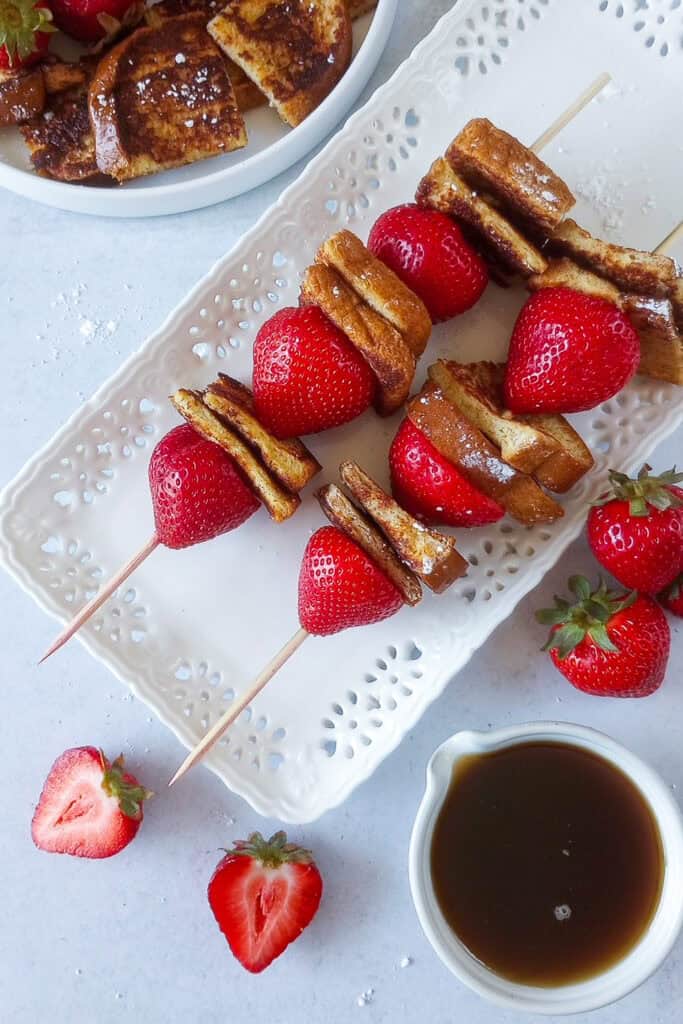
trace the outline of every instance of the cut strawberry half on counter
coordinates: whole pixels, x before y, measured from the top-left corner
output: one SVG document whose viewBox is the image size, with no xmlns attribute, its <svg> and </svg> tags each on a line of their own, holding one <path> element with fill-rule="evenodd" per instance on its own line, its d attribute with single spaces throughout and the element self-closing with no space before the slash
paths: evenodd
<svg viewBox="0 0 683 1024">
<path fill-rule="evenodd" d="M 285 308 L 274 315 L 259 330 L 254 347 L 253 391 L 256 411 L 260 420 L 280 439 L 330 429 L 354 419 L 371 405 L 375 395 L 376 380 L 368 364 L 345 336 L 317 306 L 305 306 L 297 308 Z"/>
<path fill-rule="evenodd" d="M 380 216 L 370 232 L 367 248 L 380 259 L 410 288 L 420 297 L 427 307 L 433 323 L 447 320 L 468 310 L 479 300 L 488 282 L 488 272 L 485 262 L 465 239 L 459 226 L 449 217 L 438 211 L 421 208 L 415 204 L 406 204 L 390 209 Z"/>
<path fill-rule="evenodd" d="M 403 598 L 400 592 L 363 550 L 340 529 L 330 526 L 318 529 L 310 539 L 304 553 L 300 571 L 298 608 L 301 626 L 309 633 L 320 636 L 329 635 L 345 629 L 378 622 L 396 613 L 403 605 Z"/>
<path fill-rule="evenodd" d="M 515 413 L 577 412 L 593 408 L 612 397 L 626 385 L 639 367 L 640 345 L 637 333 L 624 313 L 610 301 L 563 287 L 542 288 L 529 298 L 520 312 L 511 337 L 504 388 L 506 407 Z"/>
<path fill-rule="evenodd" d="M 107 858 L 117 854 L 133 840 L 143 819 L 143 804 L 152 794 L 124 769 L 123 755 L 110 763 L 101 751 L 91 746 L 68 749 L 54 763 L 46 780 L 32 820 L 31 832 L 34 843 L 44 851 L 95 859 Z"/>
<path fill-rule="evenodd" d="M 625 587 L 654 595 L 671 584 L 683 570 L 683 489 L 675 485 L 683 480 L 683 475 L 673 469 L 658 476 L 650 475 L 650 467 L 645 464 L 635 479 L 615 471 L 608 472 L 612 490 L 588 512 L 587 533 L 590 546 L 597 560 Z"/>
<path fill-rule="evenodd" d="M 55 27 L 52 23 L 53 16 L 51 6 L 40 0 L 3 0 L 0 4 L 0 70 L 9 69 L 13 71 L 34 64 L 44 56 L 48 48 L 51 34 L 55 32 Z"/>
<path fill-rule="evenodd" d="M 458 527 L 475 527 L 497 522 L 505 515 L 504 508 L 473 485 L 437 450 L 419 428 L 407 417 L 401 424 L 391 445 L 389 456 L 392 489 L 395 499 L 412 515 L 430 525 L 444 525 Z"/>
<path fill-rule="evenodd" d="M 288 843 L 285 832 L 278 832 L 267 841 L 256 831 L 245 841 L 235 841 L 234 848 L 219 863 L 208 887 L 208 899 L 216 920 L 234 955 L 249 972 L 258 973 L 270 965 L 307 927 L 317 912 L 323 887 L 321 875 L 309 851 Z"/>
<path fill-rule="evenodd" d="M 540 623 L 551 626 L 550 636 L 545 646 L 557 668 L 576 688 L 593 695 L 619 697 L 641 697 L 649 695 L 660 686 L 665 674 L 670 650 L 670 631 L 665 615 L 655 600 L 645 595 L 610 592 L 603 582 L 593 591 L 586 577 L 574 576 L 569 580 L 569 587 L 574 597 L 574 603 L 559 597 L 555 597 L 555 607 L 538 611 L 535 616 Z"/>
</svg>

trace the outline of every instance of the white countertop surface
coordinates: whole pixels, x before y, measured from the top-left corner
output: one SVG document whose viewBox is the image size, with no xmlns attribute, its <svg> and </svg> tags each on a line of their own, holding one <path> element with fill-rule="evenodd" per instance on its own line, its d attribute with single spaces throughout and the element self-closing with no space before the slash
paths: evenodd
<svg viewBox="0 0 683 1024">
<path fill-rule="evenodd" d="M 101 666 L 74 643 L 38 671 L 35 659 L 52 638 L 56 627 L 8 577 L 0 575 L 4 699 L 2 735 L 4 782 L 2 825 L 3 894 L 0 930 L 0 1020 L 13 1024 L 107 1024 L 119 1021 L 287 1024 L 354 1021 L 504 1024 L 524 1019 L 485 1004 L 449 976 L 423 938 L 410 901 L 406 861 L 410 828 L 421 795 L 426 761 L 437 744 L 459 728 L 483 728 L 531 719 L 560 718 L 601 728 L 650 761 L 672 787 L 683 793 L 683 698 L 680 675 L 683 629 L 672 620 L 672 652 L 667 678 L 659 693 L 641 702 L 595 699 L 574 691 L 538 650 L 544 638 L 531 613 L 548 602 L 572 571 L 597 571 L 582 539 L 493 636 L 399 748 L 347 803 L 308 827 L 290 829 L 291 836 L 314 849 L 327 886 L 321 910 L 304 936 L 262 976 L 251 977 L 233 960 L 209 910 L 204 891 L 224 845 L 256 828 L 274 831 L 278 823 L 264 821 L 203 768 L 168 793 L 164 785 L 184 753 L 175 738 Z M 0 316 L 5 398 L 0 408 L 0 484 L 6 482 L 79 404 L 108 376 L 296 175 L 296 168 L 254 193 L 197 213 L 146 221 L 110 221 L 64 214 L 0 192 L 0 232 L 6 251 L 0 270 Z M 132 846 L 111 861 L 91 862 L 42 854 L 31 843 L 29 828 L 33 808 L 51 761 L 66 747 L 91 743 L 127 756 L 132 769 L 160 796 L 149 804 L 142 831 Z M 673 1024 L 683 1019 L 683 943 L 680 939 L 662 970 L 619 1004 L 590 1015 L 591 1024 Z M 450 4 L 447 0 L 403 4 L 388 48 L 366 94 L 387 77 Z M 660 470 L 681 459 L 681 431 L 654 454 L 651 463 Z"/>
</svg>

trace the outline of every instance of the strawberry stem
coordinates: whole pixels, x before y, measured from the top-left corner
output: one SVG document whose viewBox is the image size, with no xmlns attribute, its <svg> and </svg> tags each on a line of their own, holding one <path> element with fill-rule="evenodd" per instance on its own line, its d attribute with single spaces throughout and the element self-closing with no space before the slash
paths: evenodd
<svg viewBox="0 0 683 1024">
<path fill-rule="evenodd" d="M 247 840 L 235 840 L 232 853 L 251 857 L 257 860 L 265 867 L 275 868 L 285 863 L 309 863 L 313 860 L 311 851 L 297 846 L 288 842 L 286 833 L 278 830 L 269 840 L 265 840 L 259 831 L 252 833 Z"/>
<path fill-rule="evenodd" d="M 602 650 L 613 653 L 619 650 L 608 634 L 607 627 L 612 617 L 632 604 L 638 598 L 635 591 L 625 595 L 609 590 L 601 578 L 597 588 L 593 591 L 587 577 L 576 575 L 569 579 L 569 588 L 576 600 L 573 604 L 561 597 L 555 596 L 555 607 L 536 611 L 537 622 L 551 627 L 548 639 L 542 649 L 556 651 L 561 661 L 588 637 Z"/>
<path fill-rule="evenodd" d="M 115 797 L 118 801 L 121 812 L 127 817 L 137 820 L 141 819 L 143 802 L 154 795 L 151 791 L 126 777 L 124 769 L 124 758 L 122 753 L 113 763 L 109 763 L 103 752 L 100 749 L 100 758 L 103 770 L 102 787 L 109 796 Z"/>
<path fill-rule="evenodd" d="M 650 475 L 651 466 L 644 464 L 635 479 L 611 469 L 608 474 L 612 489 L 593 504 L 600 506 L 614 499 L 628 501 L 630 514 L 636 517 L 644 517 L 650 515 L 650 507 L 660 511 L 680 507 L 683 503 L 672 487 L 683 481 L 683 473 L 678 473 L 675 467 L 657 476 Z"/>
</svg>

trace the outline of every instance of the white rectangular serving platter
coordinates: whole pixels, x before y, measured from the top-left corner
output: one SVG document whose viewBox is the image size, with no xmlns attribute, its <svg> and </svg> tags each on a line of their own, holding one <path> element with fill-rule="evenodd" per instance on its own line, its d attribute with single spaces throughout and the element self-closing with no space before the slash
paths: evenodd
<svg viewBox="0 0 683 1024">
<path fill-rule="evenodd" d="M 253 335 L 275 309 L 297 302 L 298 278 L 323 238 L 345 224 L 364 237 L 380 211 L 411 198 L 419 178 L 467 119 L 482 114 L 530 142 L 602 71 L 611 71 L 614 83 L 561 134 L 543 155 L 580 197 L 575 216 L 591 230 L 652 249 L 681 218 L 679 102 L 683 83 L 682 12 L 676 0 L 616 3 L 611 0 L 461 0 L 382 89 L 359 111 L 230 254 L 218 263 L 143 347 L 76 414 L 5 490 L 0 501 L 1 558 L 5 566 L 45 609 L 63 622 L 153 531 L 146 473 L 151 447 L 178 420 L 166 397 L 178 386 L 201 387 L 221 369 L 249 381 Z M 323 639 L 310 639 L 214 750 L 207 762 L 232 790 L 246 798 L 258 812 L 292 822 L 308 822 L 342 801 L 391 752 L 471 655 L 558 558 L 583 525 L 587 503 L 602 490 L 608 465 L 631 470 L 683 419 L 680 390 L 638 378 L 620 396 L 575 421 L 596 455 L 596 469 L 564 500 L 565 518 L 552 526 L 526 529 L 507 519 L 491 528 L 458 532 L 459 547 L 472 563 L 468 576 L 443 597 L 426 596 L 422 604 L 376 626 Z M 300 512 L 284 526 L 274 526 L 262 509 L 243 528 L 210 543 L 180 552 L 159 549 L 81 634 L 82 641 L 172 728 L 185 745 L 193 744 L 296 628 L 297 569 L 307 537 L 324 521 L 311 492 Z M 436 330 L 417 377 L 420 384 L 427 362 L 446 352 L 461 359 L 503 358 L 514 317 L 525 298 L 522 290 L 491 287 L 474 311 Z M 367 414 L 349 426 L 310 440 L 325 468 L 320 481 L 335 479 L 339 460 L 351 456 L 386 482 L 386 450 L 398 423 Z"/>
</svg>

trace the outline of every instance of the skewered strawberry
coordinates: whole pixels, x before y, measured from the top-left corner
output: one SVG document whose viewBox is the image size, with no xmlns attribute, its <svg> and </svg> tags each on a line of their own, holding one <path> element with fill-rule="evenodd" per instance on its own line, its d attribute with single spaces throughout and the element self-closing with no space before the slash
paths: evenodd
<svg viewBox="0 0 683 1024">
<path fill-rule="evenodd" d="M 624 587 L 653 595 L 670 585 L 683 570 L 683 489 L 677 486 L 683 477 L 673 469 L 658 476 L 649 475 L 650 466 L 644 465 L 635 480 L 614 470 L 609 472 L 611 491 L 589 511 L 587 523 L 588 540 L 595 557 Z"/>
<path fill-rule="evenodd" d="M 485 262 L 472 246 L 465 240 L 459 227 L 453 219 L 438 211 L 425 209 L 413 204 L 405 204 L 388 210 L 378 218 L 369 235 L 368 244 L 370 251 L 394 271 L 424 302 L 434 323 L 452 318 L 468 310 L 480 299 L 488 282 L 488 272 Z"/>
<path fill-rule="evenodd" d="M 655 600 L 648 596 L 608 591 L 604 583 L 592 591 L 588 579 L 575 575 L 569 582 L 569 587 L 576 600 L 573 604 L 561 598 L 555 598 L 555 607 L 537 612 L 538 621 L 553 628 L 544 649 L 549 650 L 553 663 L 573 685 L 584 692 L 600 696 L 627 697 L 648 696 L 660 686 L 665 674 L 670 648 L 670 634 L 665 615 Z"/>
<path fill-rule="evenodd" d="M 34 842 L 42 850 L 88 858 L 100 859 L 115 855 L 131 842 L 137 833 L 143 818 L 143 804 L 152 794 L 125 770 L 122 756 L 111 762 L 96 748 L 88 746 L 66 750 L 54 763 L 48 775 L 33 817 L 31 829 Z"/>
<path fill-rule="evenodd" d="M 55 32 L 51 7 L 43 0 L 4 0 L 0 6 L 0 70 L 9 68 L 15 70 L 35 64 L 44 56 L 48 48 L 51 34 Z"/>
<path fill-rule="evenodd" d="M 528 299 L 518 317 L 511 338 L 504 389 L 506 406 L 514 413 L 577 412 L 593 408 L 612 397 L 625 386 L 637 370 L 640 352 L 638 336 L 627 317 L 612 302 L 563 287 L 542 289 Z"/>
</svg>

